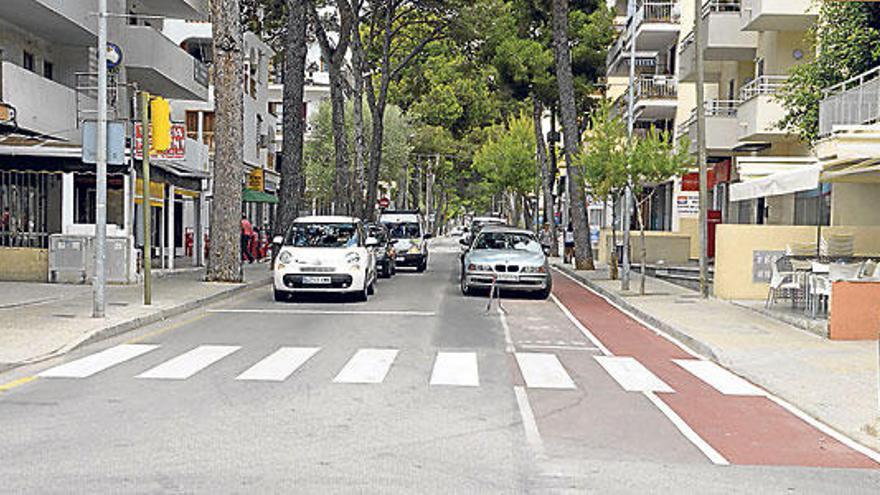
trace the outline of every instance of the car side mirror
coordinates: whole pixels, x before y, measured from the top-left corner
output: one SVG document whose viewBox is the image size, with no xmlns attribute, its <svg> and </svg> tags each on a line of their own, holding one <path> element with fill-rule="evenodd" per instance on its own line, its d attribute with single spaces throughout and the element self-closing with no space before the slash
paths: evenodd
<svg viewBox="0 0 880 495">
<path fill-rule="evenodd" d="M 544 251 L 545 256 L 550 256 L 551 252 L 551 246 L 549 245 L 543 244 L 542 247 L 543 253 Z"/>
<path fill-rule="evenodd" d="M 469 243 L 467 239 L 463 238 L 459 240 L 459 242 L 461 245 L 466 247 L 469 246 Z"/>
<path fill-rule="evenodd" d="M 378 240 L 374 237 L 368 237 L 365 242 L 365 246 L 368 247 L 375 247 L 379 245 L 379 244 Z"/>
<path fill-rule="evenodd" d="M 423 237 L 423 239 L 429 239 L 433 237 L 433 234 L 429 233 L 425 233 Z"/>
<path fill-rule="evenodd" d="M 279 245 L 283 243 L 283 237 L 281 236 L 277 236 L 273 237 L 273 244 L 277 244 Z"/>
</svg>

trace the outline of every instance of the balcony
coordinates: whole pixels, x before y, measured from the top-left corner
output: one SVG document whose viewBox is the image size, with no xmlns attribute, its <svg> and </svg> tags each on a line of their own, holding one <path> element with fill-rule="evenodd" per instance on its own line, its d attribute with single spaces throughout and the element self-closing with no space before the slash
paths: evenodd
<svg viewBox="0 0 880 495">
<path fill-rule="evenodd" d="M 786 113 L 780 102 L 776 100 L 775 93 L 784 86 L 787 76 L 770 76 L 764 75 L 750 82 L 741 88 L 740 96 L 742 101 L 737 110 L 739 123 L 738 139 L 740 144 L 758 142 L 773 142 L 783 140 L 789 136 L 788 132 L 780 129 L 777 125 Z"/>
<path fill-rule="evenodd" d="M 744 31 L 805 31 L 817 21 L 818 13 L 815 0 L 743 0 L 743 5 L 741 13 L 741 26 Z"/>
<path fill-rule="evenodd" d="M 737 100 L 711 100 L 706 102 L 704 109 L 705 115 L 706 137 L 706 150 L 711 155 L 729 155 L 738 143 L 737 138 L 739 125 L 737 115 L 737 109 L 741 102 Z M 690 149 L 691 153 L 696 153 L 696 111 L 694 108 L 689 119 L 678 127 L 678 136 L 688 136 L 691 143 Z"/>
<path fill-rule="evenodd" d="M 656 58 L 657 53 L 676 43 L 679 31 L 679 8 L 677 2 L 667 1 L 644 1 L 639 6 L 633 18 L 628 21 L 627 25 L 609 50 L 606 60 L 606 65 L 609 75 L 620 75 L 628 67 L 629 53 L 633 36 L 633 28 L 635 31 L 635 46 L 637 60 L 652 59 Z"/>
<path fill-rule="evenodd" d="M 820 102 L 819 129 L 820 136 L 825 137 L 833 133 L 835 126 L 858 126 L 878 123 L 880 119 L 880 66 L 864 73 L 824 90 L 824 99 Z"/>
<path fill-rule="evenodd" d="M 207 100 L 208 71 L 205 65 L 194 58 L 154 28 L 147 26 L 126 26 L 122 41 L 123 61 L 126 67 L 129 80 L 136 82 L 144 89 L 150 92 L 167 98 L 197 100 Z"/>
<path fill-rule="evenodd" d="M 757 46 L 757 33 L 742 31 L 740 20 L 741 0 L 708 0 L 703 3 L 703 38 L 705 43 L 703 52 L 704 66 L 704 73 L 707 80 L 714 80 L 721 76 L 721 62 L 754 60 Z M 695 48 L 693 30 L 683 39 L 679 47 L 679 76 L 682 81 L 693 81 L 697 78 L 694 63 Z"/>
<path fill-rule="evenodd" d="M 0 18 L 50 42 L 66 45 L 84 46 L 96 43 L 97 18 L 90 14 L 95 11 L 95 2 L 61 0 L 1 0 L 0 5 Z"/>
<path fill-rule="evenodd" d="M 669 75 L 641 74 L 636 81 L 634 109 L 636 120 L 650 121 L 659 120 L 666 120 L 674 118 L 676 112 L 678 88 L 675 76 Z M 624 92 L 615 102 L 614 111 L 620 115 L 625 115 L 627 111 L 627 104 L 628 92 Z"/>
<path fill-rule="evenodd" d="M 209 0 L 134 0 L 132 9 L 136 14 L 159 15 L 164 17 L 180 19 L 195 20 L 208 20 L 210 9 Z"/>
<path fill-rule="evenodd" d="M 77 95 L 74 89 L 45 78 L 21 67 L 5 61 L 0 66 L 0 79 L 2 79 L 2 94 L 0 98 L 4 102 L 11 104 L 16 110 L 16 121 L 19 127 L 27 131 L 43 134 L 75 143 L 80 141 L 80 132 L 77 119 Z"/>
</svg>

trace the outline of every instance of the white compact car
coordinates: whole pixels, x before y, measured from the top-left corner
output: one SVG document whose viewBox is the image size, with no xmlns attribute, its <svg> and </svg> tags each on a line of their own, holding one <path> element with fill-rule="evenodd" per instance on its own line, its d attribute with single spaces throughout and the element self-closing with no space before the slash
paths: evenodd
<svg viewBox="0 0 880 495">
<path fill-rule="evenodd" d="M 377 276 L 373 248 L 377 243 L 376 239 L 368 238 L 362 221 L 356 218 L 340 216 L 308 216 L 298 218 L 292 223 L 285 236 L 279 236 L 274 239 L 275 244 L 280 246 L 273 270 L 274 297 L 276 301 L 286 300 L 298 293 L 353 293 L 360 301 L 366 301 L 369 295 L 374 293 Z"/>
</svg>

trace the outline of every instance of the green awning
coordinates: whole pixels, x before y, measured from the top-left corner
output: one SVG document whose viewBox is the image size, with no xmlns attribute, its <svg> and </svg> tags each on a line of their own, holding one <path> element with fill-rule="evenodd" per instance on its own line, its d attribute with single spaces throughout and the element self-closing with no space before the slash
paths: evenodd
<svg viewBox="0 0 880 495">
<path fill-rule="evenodd" d="M 243 202 L 278 204 L 278 199 L 275 195 L 264 192 L 251 189 L 244 189 L 242 197 Z"/>
</svg>

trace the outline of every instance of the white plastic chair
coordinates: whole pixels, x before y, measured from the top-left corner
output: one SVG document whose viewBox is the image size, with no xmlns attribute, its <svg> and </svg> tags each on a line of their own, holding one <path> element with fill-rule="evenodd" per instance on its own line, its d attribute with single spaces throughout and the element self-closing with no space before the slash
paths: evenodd
<svg viewBox="0 0 880 495">
<path fill-rule="evenodd" d="M 827 313 L 828 302 L 831 296 L 832 285 L 829 277 L 824 275 L 815 274 L 811 274 L 808 280 L 809 288 L 809 297 L 808 303 L 811 316 L 815 318 L 818 309 L 821 305 Z"/>
<path fill-rule="evenodd" d="M 862 269 L 862 263 L 833 263 L 829 265 L 829 278 L 832 282 L 837 281 L 849 281 L 858 279 L 860 273 Z"/>
<path fill-rule="evenodd" d="M 792 267 L 789 259 L 785 257 L 780 257 L 771 264 L 771 280 L 765 307 L 769 308 L 775 303 L 777 298 L 789 296 L 794 306 L 796 297 L 801 292 L 802 288 Z"/>
</svg>

